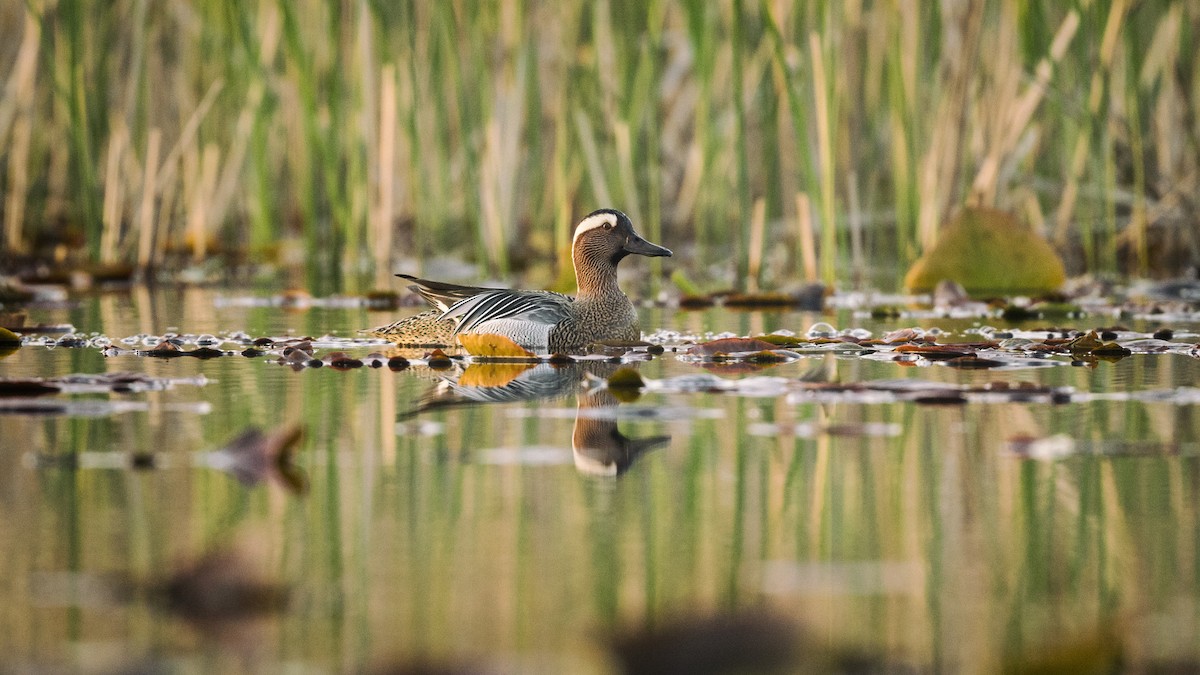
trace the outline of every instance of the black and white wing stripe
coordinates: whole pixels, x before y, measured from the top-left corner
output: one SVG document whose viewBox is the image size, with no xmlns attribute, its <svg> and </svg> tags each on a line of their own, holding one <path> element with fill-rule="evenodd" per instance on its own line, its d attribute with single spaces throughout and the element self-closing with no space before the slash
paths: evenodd
<svg viewBox="0 0 1200 675">
<path fill-rule="evenodd" d="M 435 308 L 442 312 L 446 312 L 451 305 L 463 299 L 482 293 L 506 289 L 466 286 L 422 279 L 406 274 L 397 274 L 396 276 L 412 282 L 409 289 L 420 294 L 430 306 Z"/>
<path fill-rule="evenodd" d="M 523 320 L 538 324 L 554 325 L 570 317 L 571 298 L 561 294 L 545 291 L 492 290 L 459 300 L 449 307 L 442 315 L 442 319 L 455 319 L 458 323 L 456 333 L 469 333 L 482 324 L 491 321 L 505 319 Z"/>
</svg>

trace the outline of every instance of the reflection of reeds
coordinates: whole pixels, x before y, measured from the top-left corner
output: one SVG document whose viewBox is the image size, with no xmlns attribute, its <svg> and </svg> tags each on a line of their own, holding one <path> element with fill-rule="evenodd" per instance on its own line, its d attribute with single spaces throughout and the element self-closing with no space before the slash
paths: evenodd
<svg viewBox="0 0 1200 675">
<path fill-rule="evenodd" d="M 995 2 L 940 3 L 912 9 L 896 3 L 809 5 L 731 0 L 720 3 L 501 3 L 465 10 L 454 5 L 296 2 L 198 6 L 184 13 L 153 2 L 9 3 L 0 8 L 0 26 L 16 47 L 0 54 L 0 176 L 4 191 L 3 247 L 15 252 L 68 230 L 87 235 L 91 257 L 148 264 L 173 250 L 204 257 L 213 240 L 263 253 L 283 238 L 301 239 L 311 258 L 335 266 L 390 268 L 393 254 L 418 259 L 443 251 L 465 255 L 501 274 L 514 261 L 561 256 L 570 222 L 597 206 L 622 207 L 654 241 L 697 243 L 697 264 L 720 262 L 749 275 L 755 200 L 765 200 L 764 243 L 790 237 L 798 193 L 810 194 L 818 265 L 827 282 L 848 262 L 861 269 L 876 259 L 910 261 L 932 238 L 945 213 L 970 200 L 1049 216 L 1060 247 L 1076 241 L 1092 267 L 1113 267 L 1120 246 L 1142 270 L 1149 264 L 1154 226 L 1188 219 L 1200 161 L 1194 121 L 1194 69 L 1187 40 L 1200 9 L 1184 1 L 1040 6 L 1026 10 Z M 803 270 L 803 254 L 793 256 L 793 272 Z M 157 132 L 159 157 L 147 156 Z"/>
</svg>

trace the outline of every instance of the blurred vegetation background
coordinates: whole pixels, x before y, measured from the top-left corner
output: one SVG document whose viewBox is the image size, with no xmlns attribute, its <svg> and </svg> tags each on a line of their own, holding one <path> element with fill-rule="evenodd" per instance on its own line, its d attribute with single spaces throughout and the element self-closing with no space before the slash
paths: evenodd
<svg viewBox="0 0 1200 675">
<path fill-rule="evenodd" d="M 476 262 L 482 274 L 563 277 L 573 222 L 597 207 L 621 207 L 649 239 L 671 246 L 700 278 L 749 287 L 805 277 L 840 282 L 898 280 L 948 215 L 965 204 L 995 205 L 1013 211 L 1054 242 L 1074 272 L 1168 273 L 1182 270 L 1196 261 L 1200 139 L 1197 35 L 1200 3 L 1187 0 L 844 2 L 597 0 L 485 2 L 394 2 L 379 0 L 30 0 L 0 4 L 0 174 L 4 258 L 35 255 L 148 268 L 192 259 L 297 261 L 355 286 L 384 285 L 395 268 L 419 272 L 424 261 L 444 255 Z"/>
</svg>

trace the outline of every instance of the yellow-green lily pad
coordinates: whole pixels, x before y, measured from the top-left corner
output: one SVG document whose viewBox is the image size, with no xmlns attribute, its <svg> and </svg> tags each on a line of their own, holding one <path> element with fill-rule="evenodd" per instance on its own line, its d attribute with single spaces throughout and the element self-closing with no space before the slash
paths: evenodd
<svg viewBox="0 0 1200 675">
<path fill-rule="evenodd" d="M 1059 288 L 1066 281 L 1063 263 L 1051 245 L 1013 215 L 995 208 L 971 207 L 965 209 L 942 227 L 936 242 L 910 269 L 905 279 L 905 285 L 911 292 L 929 292 L 940 281 L 947 279 L 959 282 L 972 296 L 1003 295 L 1035 295 L 1049 293 Z"/>
</svg>

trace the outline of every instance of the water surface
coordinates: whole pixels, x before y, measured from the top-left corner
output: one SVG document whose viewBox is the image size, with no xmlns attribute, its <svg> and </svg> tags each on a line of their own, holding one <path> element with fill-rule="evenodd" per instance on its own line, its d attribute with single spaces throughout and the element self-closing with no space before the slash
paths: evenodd
<svg viewBox="0 0 1200 675">
<path fill-rule="evenodd" d="M 1200 381 L 1200 359 L 1183 355 L 1143 355 L 1085 366 L 977 371 L 818 354 L 756 372 L 711 371 L 719 379 L 764 383 L 763 388 L 713 394 L 670 385 L 709 371 L 670 352 L 635 366 L 653 385 L 630 404 L 594 387 L 617 366 L 608 364 L 527 370 L 505 388 L 464 387 L 458 372 L 423 368 L 291 369 L 269 358 L 165 359 L 103 355 L 99 349 L 26 347 L 0 361 L 0 378 L 131 371 L 179 381 L 160 391 L 59 395 L 53 399 L 114 404 L 110 409 L 0 413 L 0 650 L 12 664 L 106 672 L 140 662 L 185 669 L 330 672 L 418 661 L 483 664 L 504 672 L 612 672 L 609 637 L 660 628 L 684 617 L 764 611 L 782 619 L 809 646 L 924 670 L 995 670 L 1081 645 L 1120 650 L 1127 663 L 1195 663 L 1200 657 L 1200 432 L 1195 401 L 1179 394 Z M 98 296 L 72 307 L 31 310 L 32 322 L 71 322 L 81 334 L 245 333 L 252 336 L 341 335 L 392 318 L 352 307 L 298 311 L 228 302 L 231 292 L 189 289 Z M 236 550 L 246 574 L 288 590 L 287 608 L 236 620 L 198 621 L 144 593 L 116 592 L 113 586 L 149 587 L 213 551 Z M 956 386 L 1005 382 L 1069 388 L 1071 402 L 982 400 L 952 405 L 808 395 L 799 382 L 876 382 L 902 379 Z M 911 324 L 965 330 L 972 321 L 867 321 L 848 314 L 675 313 L 648 309 L 643 325 L 692 333 L 804 330 L 817 320 L 879 332 Z M 269 471 L 238 476 L 214 454 L 248 427 L 274 428 L 303 426 L 294 462 L 304 489 Z M 1108 323 L 1081 318 L 1081 329 Z"/>
</svg>

